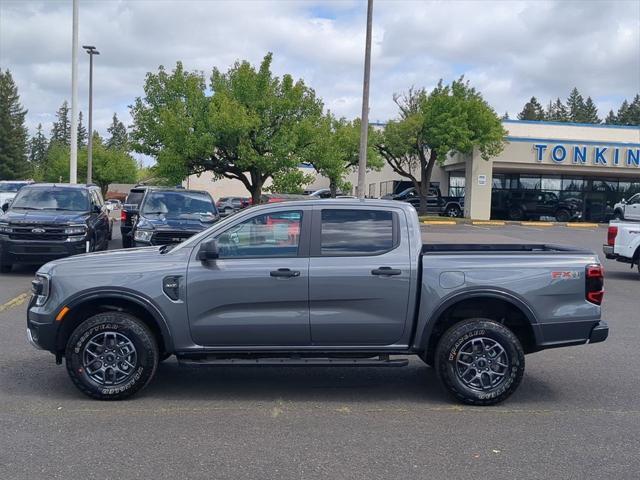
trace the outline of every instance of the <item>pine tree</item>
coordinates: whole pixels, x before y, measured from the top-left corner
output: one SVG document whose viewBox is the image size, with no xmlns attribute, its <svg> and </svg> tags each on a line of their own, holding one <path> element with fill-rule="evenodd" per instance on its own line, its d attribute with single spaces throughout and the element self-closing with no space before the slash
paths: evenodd
<svg viewBox="0 0 640 480">
<path fill-rule="evenodd" d="M 501 118 L 501 120 L 508 120 L 510 119 L 508 111 L 505 111 L 504 115 Z"/>
<path fill-rule="evenodd" d="M 42 124 L 38 124 L 35 135 L 30 139 L 29 146 L 29 160 L 34 171 L 44 165 L 46 158 L 48 146 L 48 141 L 42 130 Z"/>
<path fill-rule="evenodd" d="M 58 110 L 56 114 L 57 121 L 53 123 L 53 126 L 51 132 L 50 146 L 54 144 L 70 146 L 71 133 L 70 112 L 66 99 Z"/>
<path fill-rule="evenodd" d="M 640 95 L 637 94 L 634 98 L 630 105 L 627 100 L 624 100 L 623 103 L 618 111 L 617 117 L 618 119 L 618 123 L 622 125 L 640 125 Z"/>
<path fill-rule="evenodd" d="M 28 145 L 28 133 L 24 122 L 27 111 L 21 105 L 17 87 L 9 70 L 0 71 L 0 180 L 9 179 L 24 179 L 29 170 L 27 161 Z"/>
<path fill-rule="evenodd" d="M 79 112 L 78 126 L 77 131 L 77 137 L 78 149 L 87 145 L 88 135 L 87 130 L 82 123 L 83 117 L 82 112 Z"/>
<path fill-rule="evenodd" d="M 590 96 L 588 97 L 585 103 L 584 114 L 584 123 L 598 124 L 602 122 L 598 115 L 598 110 Z"/>
<path fill-rule="evenodd" d="M 126 128 L 122 122 L 120 122 L 117 116 L 115 112 L 112 119 L 112 123 L 107 130 L 110 136 L 106 143 L 107 148 L 128 151 L 128 136 Z"/>
<path fill-rule="evenodd" d="M 550 121 L 563 122 L 567 122 L 569 118 L 569 114 L 566 106 L 562 102 L 558 97 L 555 102 L 549 104 L 549 108 L 547 111 L 546 119 Z"/>
<path fill-rule="evenodd" d="M 545 117 L 544 112 L 542 107 L 535 97 L 531 97 L 530 101 L 526 103 L 521 113 L 518 114 L 518 119 L 523 120 L 544 120 Z"/>
<path fill-rule="evenodd" d="M 567 105 L 569 112 L 569 119 L 571 122 L 582 123 L 586 122 L 585 109 L 585 105 L 584 100 L 582 96 L 579 92 L 575 86 L 571 91 L 567 101 Z"/>
<path fill-rule="evenodd" d="M 609 114 L 607 116 L 604 121 L 604 123 L 610 125 L 614 125 L 618 124 L 618 120 L 613 110 L 610 110 Z"/>
</svg>

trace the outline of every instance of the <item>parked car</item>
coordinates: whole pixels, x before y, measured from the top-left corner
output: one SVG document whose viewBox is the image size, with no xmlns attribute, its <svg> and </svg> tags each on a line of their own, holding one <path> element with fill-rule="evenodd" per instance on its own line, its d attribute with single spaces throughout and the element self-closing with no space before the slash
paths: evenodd
<svg viewBox="0 0 640 480">
<path fill-rule="evenodd" d="M 120 226 L 122 245 L 123 248 L 130 248 L 133 244 L 132 229 L 137 217 L 137 212 L 148 187 L 143 185 L 138 185 L 131 189 L 121 210 Z"/>
<path fill-rule="evenodd" d="M 321 198 L 325 199 L 327 198 L 331 198 L 331 190 L 328 188 L 323 188 L 314 191 L 308 194 L 308 197 L 313 199 L 314 198 Z M 348 195 L 346 194 L 341 192 L 337 192 L 336 194 L 336 198 L 346 197 Z"/>
<path fill-rule="evenodd" d="M 464 208 L 464 197 L 442 196 L 439 188 L 435 187 L 430 187 L 427 199 L 427 213 L 450 217 L 459 217 L 463 216 Z M 418 193 L 414 187 L 410 187 L 398 193 L 384 195 L 382 199 L 398 200 L 408 202 L 418 210 L 420 207 L 420 198 Z"/>
<path fill-rule="evenodd" d="M 417 212 L 407 203 L 376 200 L 309 200 L 256 206 L 239 212 L 178 245 L 136 249 L 49 263 L 37 272 L 28 309 L 28 336 L 33 345 L 54 353 L 59 364 L 65 357 L 67 370 L 75 385 L 85 394 L 96 399 L 121 399 L 131 396 L 150 382 L 160 360 L 175 353 L 180 364 L 196 366 L 215 365 L 318 365 L 399 367 L 408 364 L 407 355 L 416 355 L 434 368 L 445 386 L 457 400 L 475 405 L 490 405 L 504 400 L 516 390 L 524 374 L 524 355 L 545 349 L 605 341 L 609 328 L 601 318 L 604 274 L 595 252 L 540 244 L 488 245 L 423 244 Z"/>
<path fill-rule="evenodd" d="M 613 215 L 615 219 L 624 220 L 640 220 L 640 193 L 637 193 L 627 200 L 623 199 L 621 202 L 614 204 L 614 213 Z"/>
<path fill-rule="evenodd" d="M 273 193 L 268 194 L 261 194 L 261 204 L 270 203 L 275 203 L 288 201 L 309 199 L 310 197 L 307 195 L 287 194 Z"/>
<path fill-rule="evenodd" d="M 133 239 L 133 246 L 165 245 L 179 243 L 200 232 L 219 220 L 220 216 L 213 200 L 208 192 L 202 191 L 156 187 L 148 187 L 136 213 L 136 218 L 132 226 L 131 235 Z"/>
<path fill-rule="evenodd" d="M 536 190 L 501 190 L 495 189 L 492 194 L 491 216 L 497 218 L 506 218 L 510 220 L 526 220 L 533 219 L 537 220 L 543 217 L 551 217 L 560 222 L 567 222 L 582 218 L 582 201 L 573 197 L 561 201 L 556 193 Z"/>
<path fill-rule="evenodd" d="M 636 265 L 640 274 L 640 222 L 622 221 L 614 221 L 609 224 L 607 235 L 607 242 L 603 247 L 603 251 L 607 259 L 613 259 L 620 262 L 629 264 L 633 269 Z"/>
<path fill-rule="evenodd" d="M 216 203 L 216 206 L 219 212 L 220 216 L 227 216 L 242 209 L 247 207 L 251 204 L 249 198 L 243 197 L 220 197 Z"/>
<path fill-rule="evenodd" d="M 105 205 L 108 211 L 112 212 L 116 210 L 120 210 L 122 206 L 120 200 L 114 199 L 109 199 L 105 201 Z"/>
<path fill-rule="evenodd" d="M 4 273 L 9 272 L 15 263 L 42 264 L 53 259 L 83 253 L 107 249 L 111 234 L 112 225 L 103 202 L 100 189 L 95 185 L 45 184 L 31 184 L 21 188 L 8 209 L 0 218 L 0 271 Z"/>
<path fill-rule="evenodd" d="M 3 212 L 7 210 L 11 202 L 16 195 L 19 190 L 24 186 L 34 182 L 28 181 L 0 181 L 0 208 Z"/>
</svg>

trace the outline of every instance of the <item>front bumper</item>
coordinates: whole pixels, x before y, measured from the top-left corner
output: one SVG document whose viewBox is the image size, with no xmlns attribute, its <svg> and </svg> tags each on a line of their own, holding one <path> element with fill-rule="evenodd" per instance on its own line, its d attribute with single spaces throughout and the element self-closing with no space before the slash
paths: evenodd
<svg viewBox="0 0 640 480">
<path fill-rule="evenodd" d="M 13 240 L 6 236 L 0 237 L 0 258 L 4 264 L 18 263 L 41 264 L 53 260 L 78 254 L 86 253 L 86 239 L 76 240 L 72 241 L 60 240 L 53 241 L 49 240 Z"/>
<path fill-rule="evenodd" d="M 56 344 L 58 332 L 60 326 L 60 322 L 56 322 L 52 314 L 41 312 L 39 308 L 32 308 L 34 305 L 34 297 L 32 297 L 29 303 L 27 314 L 27 339 L 31 345 L 38 349 L 45 350 L 55 353 L 58 349 Z"/>
</svg>

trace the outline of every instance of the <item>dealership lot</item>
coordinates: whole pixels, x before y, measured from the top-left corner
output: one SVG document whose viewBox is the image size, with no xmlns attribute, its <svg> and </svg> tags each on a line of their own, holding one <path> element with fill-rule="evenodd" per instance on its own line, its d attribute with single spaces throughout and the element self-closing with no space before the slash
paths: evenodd
<svg viewBox="0 0 640 480">
<path fill-rule="evenodd" d="M 496 407 L 476 408 L 455 404 L 443 392 L 432 370 L 416 359 L 402 369 L 292 368 L 179 368 L 173 359 L 161 365 L 152 385 L 132 400 L 113 403 L 90 401 L 75 390 L 62 366 L 55 366 L 52 355 L 34 350 L 25 342 L 25 296 L 35 268 L 22 267 L 0 277 L 0 441 L 0 478 L 459 478 L 473 471 L 473 476 L 497 478 L 637 478 L 640 463 L 640 374 L 636 352 L 640 343 L 638 286 L 640 275 L 626 265 L 603 259 L 607 273 L 604 317 L 611 326 L 611 337 L 601 344 L 546 351 L 529 356 L 523 384 L 510 400 Z M 574 228 L 509 225 L 425 225 L 423 241 L 445 243 L 557 243 L 593 249 L 600 254 L 607 230 L 597 227 Z M 112 248 L 121 244 L 116 234 Z"/>
</svg>

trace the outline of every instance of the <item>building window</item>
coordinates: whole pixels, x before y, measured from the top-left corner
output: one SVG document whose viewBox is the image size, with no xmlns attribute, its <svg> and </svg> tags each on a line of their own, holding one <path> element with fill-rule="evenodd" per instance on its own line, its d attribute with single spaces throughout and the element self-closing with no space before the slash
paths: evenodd
<svg viewBox="0 0 640 480">
<path fill-rule="evenodd" d="M 375 183 L 371 183 L 370 185 L 369 183 L 369 190 L 368 194 L 369 198 L 376 198 L 376 185 Z"/>
<path fill-rule="evenodd" d="M 449 196 L 464 196 L 465 190 L 466 179 L 463 175 L 451 174 L 449 178 Z"/>
<path fill-rule="evenodd" d="M 385 195 L 392 194 L 394 189 L 394 181 L 387 181 L 383 182 L 380 182 L 380 197 L 384 196 Z"/>
</svg>

